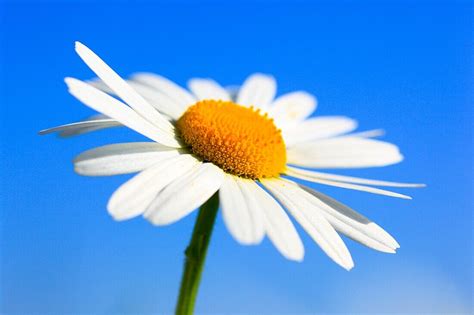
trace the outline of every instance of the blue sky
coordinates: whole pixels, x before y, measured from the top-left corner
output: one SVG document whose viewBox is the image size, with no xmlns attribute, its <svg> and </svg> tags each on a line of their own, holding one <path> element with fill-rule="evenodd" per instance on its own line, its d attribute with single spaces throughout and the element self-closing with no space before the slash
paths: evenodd
<svg viewBox="0 0 474 315">
<path fill-rule="evenodd" d="M 74 53 L 73 44 L 77 39 L 90 46 L 123 76 L 136 71 L 158 72 L 184 85 L 190 76 L 212 77 L 225 84 L 239 84 L 248 74 L 256 71 L 274 74 L 279 84 L 279 94 L 300 88 L 316 95 L 319 101 L 318 115 L 345 115 L 359 119 L 361 130 L 383 127 L 387 132 L 385 139 L 398 144 L 406 157 L 405 162 L 391 167 L 340 172 L 344 174 L 399 181 L 425 182 L 429 187 L 421 190 L 400 190 L 415 197 L 409 201 L 326 187 L 314 187 L 357 209 L 388 230 L 402 245 L 396 256 L 375 252 L 345 238 L 357 266 L 349 273 L 330 261 L 300 228 L 307 252 L 303 263 L 285 261 L 267 241 L 256 247 L 241 247 L 230 237 L 219 216 L 212 240 L 197 307 L 199 313 L 295 314 L 300 313 L 404 313 L 466 313 L 472 310 L 472 93 L 472 3 L 457 1 L 337 1 L 179 2 L 124 1 L 110 2 L 78 1 L 26 2 L 2 1 L 0 5 L 0 140 L 1 215 L 0 220 L 0 312 L 7 314 L 95 314 L 170 313 L 174 307 L 182 265 L 182 252 L 189 238 L 195 214 L 170 227 L 155 228 L 142 219 L 116 223 L 104 210 L 109 196 L 128 176 L 89 179 L 73 173 L 71 159 L 83 150 L 105 144 L 143 139 L 129 131 L 121 129 L 100 132 L 68 140 L 37 136 L 37 130 L 87 117 L 92 112 L 69 95 L 62 80 L 66 75 L 86 79 L 93 75 Z"/>
</svg>

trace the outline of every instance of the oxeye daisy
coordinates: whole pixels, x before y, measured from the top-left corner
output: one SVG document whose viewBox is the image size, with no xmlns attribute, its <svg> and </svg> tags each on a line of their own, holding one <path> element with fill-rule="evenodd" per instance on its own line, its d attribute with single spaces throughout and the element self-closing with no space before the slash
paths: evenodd
<svg viewBox="0 0 474 315">
<path fill-rule="evenodd" d="M 107 209 L 115 220 L 126 220 L 141 215 L 155 225 L 166 225 L 176 222 L 201 206 L 190 247 L 187 252 L 192 252 L 195 236 L 202 231 L 207 243 L 219 204 L 222 211 L 224 222 L 232 236 L 241 244 L 259 244 L 266 235 L 283 256 L 291 260 L 302 261 L 304 254 L 303 244 L 288 214 L 292 216 L 331 259 L 347 270 L 353 267 L 353 260 L 338 232 L 377 251 L 392 253 L 400 246 L 396 240 L 379 226 L 347 206 L 323 194 L 305 186 L 300 182 L 310 182 L 406 199 L 411 197 L 372 186 L 419 187 L 424 185 L 371 180 L 319 172 L 313 169 L 379 167 L 401 162 L 403 158 L 397 146 L 372 138 L 379 134 L 378 130 L 351 134 L 358 124 L 352 119 L 340 116 L 322 117 L 310 117 L 316 108 L 316 99 L 311 94 L 299 91 L 276 97 L 276 82 L 272 76 L 261 74 L 253 74 L 245 80 L 238 90 L 231 91 L 208 79 L 190 79 L 188 91 L 160 75 L 138 72 L 125 81 L 93 52 L 81 43 L 76 43 L 76 52 L 99 78 L 91 81 L 83 81 L 72 78 L 65 78 L 70 94 L 99 113 L 86 120 L 41 131 L 41 135 L 56 132 L 65 137 L 116 126 L 125 126 L 147 137 L 150 141 L 107 145 L 84 152 L 74 160 L 75 171 L 81 175 L 104 176 L 140 172 L 116 190 L 109 200 Z M 196 288 L 189 288 L 183 283 L 181 295 L 195 295 Z M 196 255 L 200 257 L 205 254 L 206 245 Z M 194 273 L 187 267 L 185 273 Z"/>
</svg>

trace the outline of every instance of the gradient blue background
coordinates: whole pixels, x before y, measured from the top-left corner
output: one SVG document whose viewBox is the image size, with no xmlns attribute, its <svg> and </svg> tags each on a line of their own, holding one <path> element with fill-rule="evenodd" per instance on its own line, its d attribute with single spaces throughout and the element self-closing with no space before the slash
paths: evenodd
<svg viewBox="0 0 474 315">
<path fill-rule="evenodd" d="M 73 51 L 73 42 L 78 39 L 92 48 L 123 76 L 136 71 L 155 71 L 183 84 L 192 76 L 214 77 L 224 84 L 238 84 L 254 70 L 274 74 L 279 81 L 279 94 L 300 88 L 315 94 L 319 100 L 318 115 L 346 115 L 359 119 L 361 130 L 383 127 L 387 132 L 385 139 L 399 144 L 406 158 L 402 164 L 380 169 L 354 170 L 340 173 L 391 180 L 425 182 L 429 187 L 421 190 L 399 190 L 415 197 L 409 201 L 326 187 L 317 188 L 352 206 L 383 226 L 398 239 L 402 247 L 396 255 L 378 253 L 346 239 L 357 266 L 349 273 L 330 261 L 305 233 L 301 233 L 307 252 L 303 263 L 290 262 L 282 258 L 266 239 L 259 247 L 241 247 L 228 234 L 219 216 L 212 242 L 197 306 L 198 313 L 288 314 L 307 313 L 420 313 L 467 313 L 472 311 L 472 100 L 472 3 L 455 1 L 385 2 L 352 1 L 319 3 L 294 1 L 205 3 L 179 2 L 8 2 L 1 2 L 0 124 L 1 144 L 0 169 L 1 192 L 0 287 L 0 314 L 96 314 L 169 313 L 173 310 L 182 267 L 182 252 L 189 238 L 195 214 L 169 227 L 155 228 L 140 218 L 120 223 L 112 221 L 105 209 L 108 197 L 128 176 L 90 179 L 73 174 L 71 159 L 81 151 L 104 144 L 143 139 L 124 129 L 105 131 L 68 140 L 36 136 L 40 129 L 85 118 L 92 112 L 69 95 L 62 80 L 66 75 L 86 79 L 93 75 Z"/>
</svg>

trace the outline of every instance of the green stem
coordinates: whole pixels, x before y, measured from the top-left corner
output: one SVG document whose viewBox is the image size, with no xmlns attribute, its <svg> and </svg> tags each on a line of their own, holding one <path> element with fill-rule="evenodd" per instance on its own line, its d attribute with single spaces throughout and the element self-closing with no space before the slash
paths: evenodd
<svg viewBox="0 0 474 315">
<path fill-rule="evenodd" d="M 181 282 L 178 300 L 176 308 L 176 315 L 184 315 L 193 314 L 194 308 L 202 273 L 204 266 L 207 250 L 212 233 L 213 228 L 219 204 L 219 199 L 217 191 L 208 201 L 201 206 L 195 224 L 191 240 L 185 251 L 185 264 Z"/>
</svg>

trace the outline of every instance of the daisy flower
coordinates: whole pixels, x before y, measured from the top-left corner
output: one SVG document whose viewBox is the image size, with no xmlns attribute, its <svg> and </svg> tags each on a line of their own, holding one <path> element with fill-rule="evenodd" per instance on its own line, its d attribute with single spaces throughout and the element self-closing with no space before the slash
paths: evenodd
<svg viewBox="0 0 474 315">
<path fill-rule="evenodd" d="M 118 188 L 110 198 L 107 209 L 115 220 L 126 220 L 141 215 L 155 225 L 169 225 L 188 215 L 218 192 L 224 222 L 232 236 L 241 244 L 259 244 L 266 235 L 282 255 L 290 260 L 301 261 L 304 255 L 303 244 L 288 214 L 293 217 L 330 258 L 345 269 L 351 269 L 354 265 L 350 254 L 339 233 L 375 250 L 393 254 L 400 245 L 392 236 L 375 223 L 343 204 L 300 183 L 309 182 L 407 199 L 411 197 L 373 186 L 418 187 L 423 185 L 390 182 L 337 175 L 316 171 L 312 169 L 380 167 L 400 162 L 403 158 L 396 145 L 373 139 L 380 131 L 350 133 L 358 126 L 353 119 L 339 116 L 310 117 L 316 108 L 316 99 L 311 94 L 299 91 L 276 97 L 276 83 L 273 77 L 262 74 L 254 74 L 247 78 L 238 90 L 226 89 L 211 79 L 190 79 L 187 90 L 161 76 L 148 73 L 137 73 L 125 81 L 93 52 L 81 43 L 76 43 L 76 52 L 97 76 L 99 80 L 83 81 L 72 78 L 65 78 L 70 93 L 84 104 L 100 113 L 86 120 L 41 131 L 41 135 L 56 132 L 66 137 L 116 126 L 126 126 L 152 141 L 106 145 L 82 153 L 74 161 L 75 171 L 81 175 L 94 176 L 106 176 L 139 172 L 135 176 Z"/>
</svg>

